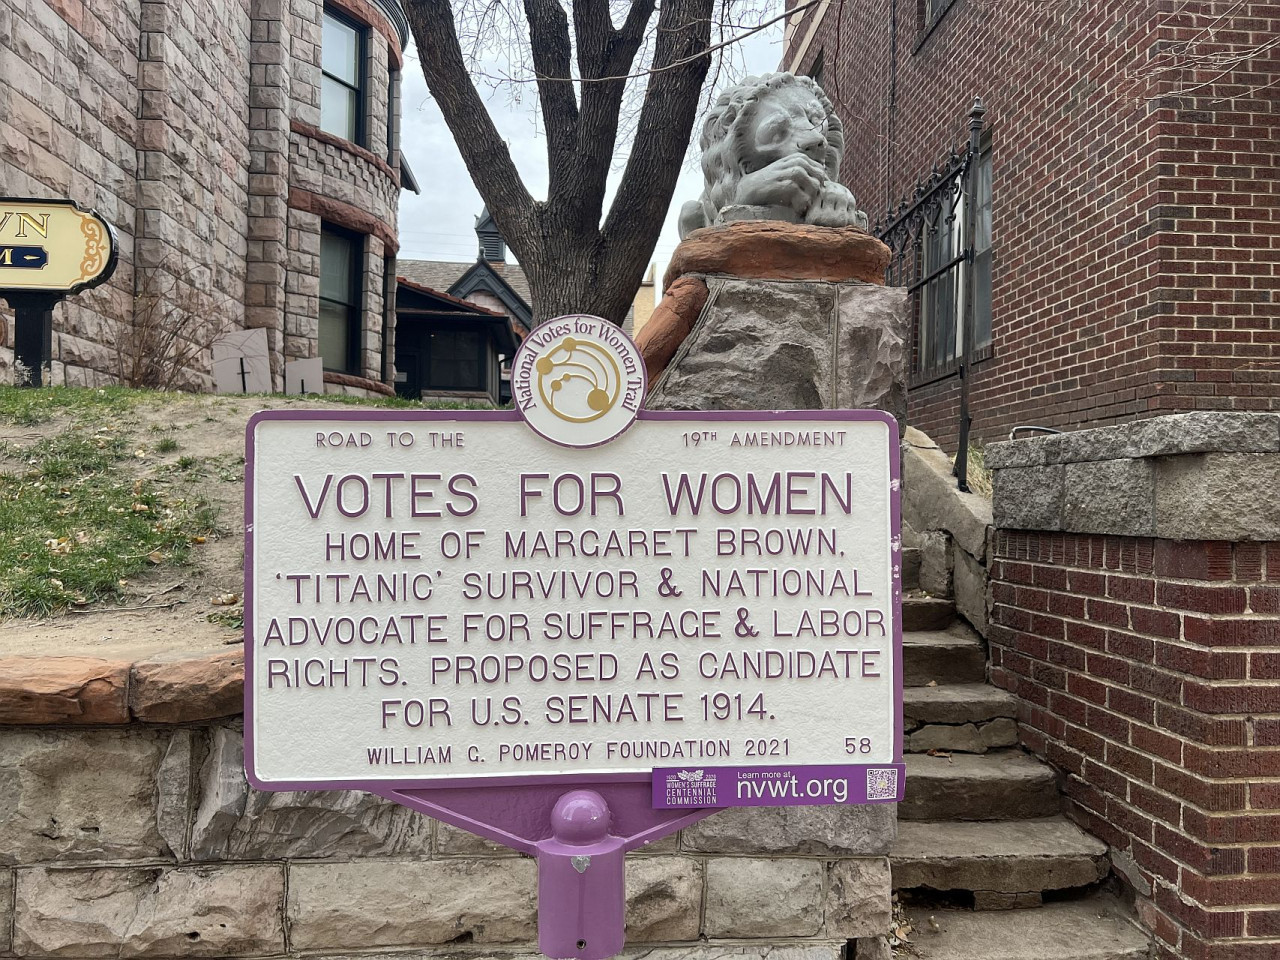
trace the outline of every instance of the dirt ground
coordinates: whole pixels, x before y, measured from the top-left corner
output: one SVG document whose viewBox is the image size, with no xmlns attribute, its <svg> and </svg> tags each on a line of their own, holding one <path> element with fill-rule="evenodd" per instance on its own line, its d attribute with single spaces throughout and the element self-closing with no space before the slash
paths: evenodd
<svg viewBox="0 0 1280 960">
<path fill-rule="evenodd" d="M 121 605 L 99 604 L 75 607 L 50 618 L 0 620 L 0 656 L 86 656 L 134 659 L 218 651 L 243 642 L 237 619 L 242 613 L 244 532 L 243 527 L 245 428 L 250 415 L 261 409 L 351 409 L 333 402 L 267 397 L 241 398 L 203 395 L 161 394 L 131 404 L 111 426 L 138 443 L 141 453 L 121 466 L 135 478 L 145 477 L 157 483 L 171 482 L 179 457 L 198 457 L 199 467 L 182 479 L 185 496 L 205 497 L 217 509 L 217 532 L 192 549 L 190 560 L 183 565 L 161 564 L 128 581 Z M 35 425 L 0 424 L 0 440 L 18 450 L 69 427 L 71 415 L 58 414 Z M 177 442 L 177 448 L 164 454 L 155 450 L 156 439 L 168 435 Z M 0 470 L 14 467 L 0 457 Z"/>
</svg>

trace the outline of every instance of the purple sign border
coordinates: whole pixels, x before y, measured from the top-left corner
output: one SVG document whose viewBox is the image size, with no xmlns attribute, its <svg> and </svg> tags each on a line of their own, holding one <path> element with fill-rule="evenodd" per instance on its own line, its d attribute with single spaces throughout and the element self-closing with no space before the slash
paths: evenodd
<svg viewBox="0 0 1280 960">
<path fill-rule="evenodd" d="M 254 771 L 255 743 L 252 693 L 256 644 L 252 641 L 253 604 L 255 431 L 258 424 L 267 421 L 378 421 L 386 423 L 525 422 L 517 410 L 485 411 L 395 410 L 284 410 L 263 410 L 252 415 L 246 426 L 244 643 L 245 663 L 244 706 L 244 761 L 248 782 L 257 790 L 278 791 L 358 789 L 382 794 L 398 790 L 557 785 L 572 786 L 652 782 L 653 772 L 618 773 L 518 774 L 487 777 L 458 777 L 445 780 L 416 778 L 392 779 L 373 778 L 325 781 L 262 781 Z M 881 422 L 888 427 L 890 480 L 890 530 L 900 532 L 890 545 L 891 590 L 894 607 L 893 656 L 895 679 L 893 726 L 894 764 L 903 762 L 903 647 L 901 605 L 901 491 L 900 436 L 895 417 L 877 410 L 727 411 L 650 411 L 642 409 L 636 420 L 718 424 L 749 421 L 776 421 Z"/>
</svg>

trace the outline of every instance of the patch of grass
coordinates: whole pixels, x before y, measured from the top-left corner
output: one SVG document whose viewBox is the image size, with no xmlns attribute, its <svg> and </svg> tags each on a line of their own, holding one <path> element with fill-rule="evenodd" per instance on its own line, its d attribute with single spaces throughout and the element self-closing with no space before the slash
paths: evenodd
<svg viewBox="0 0 1280 960">
<path fill-rule="evenodd" d="M 189 455 L 184 454 L 177 459 L 176 466 L 180 471 L 188 471 L 199 463 L 199 458 Z"/>
<path fill-rule="evenodd" d="M 155 392 L 116 387 L 90 389 L 73 387 L 19 388 L 6 386 L 0 388 L 0 423 L 31 425 L 41 423 L 63 413 L 101 417 L 122 413 L 142 400 L 158 396 Z"/>
<path fill-rule="evenodd" d="M 166 436 L 158 441 L 155 448 L 158 453 L 168 453 L 175 452 L 178 448 L 178 443 L 176 439 L 170 436 Z"/>
<path fill-rule="evenodd" d="M 0 617 L 45 615 L 73 605 L 121 599 L 129 577 L 158 563 L 184 563 L 193 545 L 213 531 L 216 518 L 208 503 L 173 495 L 146 478 L 132 479 L 120 466 L 132 456 L 129 438 L 105 430 L 94 434 L 71 430 L 46 438 L 21 451 L 6 449 L 7 456 L 20 459 L 25 468 L 0 474 Z"/>
</svg>

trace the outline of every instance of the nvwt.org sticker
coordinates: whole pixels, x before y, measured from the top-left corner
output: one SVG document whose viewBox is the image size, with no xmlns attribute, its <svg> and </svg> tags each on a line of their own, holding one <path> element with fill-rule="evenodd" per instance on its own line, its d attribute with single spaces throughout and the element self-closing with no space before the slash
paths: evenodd
<svg viewBox="0 0 1280 960">
<path fill-rule="evenodd" d="M 654 808 L 701 808 L 706 807 L 859 804 L 901 801 L 905 776 L 903 764 L 867 765 L 743 767 L 702 767 L 656 768 L 653 773 L 652 797 Z"/>
</svg>

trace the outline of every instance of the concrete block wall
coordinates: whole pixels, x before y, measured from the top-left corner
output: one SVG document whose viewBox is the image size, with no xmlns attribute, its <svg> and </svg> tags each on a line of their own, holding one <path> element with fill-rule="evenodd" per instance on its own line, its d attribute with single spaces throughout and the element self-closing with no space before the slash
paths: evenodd
<svg viewBox="0 0 1280 960">
<path fill-rule="evenodd" d="M 1051 762 L 1063 777 L 1070 816 L 1112 847 L 1113 867 L 1137 892 L 1139 915 L 1154 936 L 1156 956 L 1165 960 L 1262 960 L 1280 955 L 1280 648 L 1280 419 L 1273 414 L 1190 414 L 1053 437 L 991 445 L 987 462 L 995 471 L 995 524 L 990 641 L 993 681 L 1018 695 L 1022 743 Z"/>
</svg>

